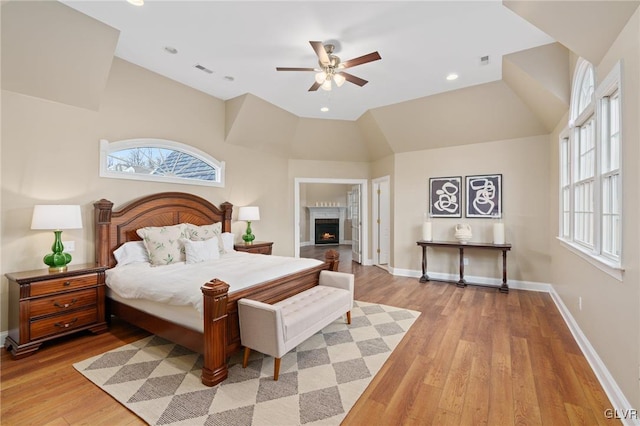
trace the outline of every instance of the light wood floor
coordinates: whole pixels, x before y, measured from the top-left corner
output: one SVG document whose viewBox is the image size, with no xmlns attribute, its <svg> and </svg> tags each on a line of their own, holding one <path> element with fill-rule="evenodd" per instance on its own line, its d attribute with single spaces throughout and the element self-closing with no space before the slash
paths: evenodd
<svg viewBox="0 0 640 426">
<path fill-rule="evenodd" d="M 343 425 L 582 425 L 620 424 L 605 418 L 604 413 L 611 405 L 549 296 L 543 293 L 512 290 L 506 295 L 491 289 L 476 287 L 458 288 L 451 284 L 433 283 L 420 284 L 416 278 L 393 277 L 377 267 L 342 262 L 340 270 L 356 273 L 356 299 L 419 310 L 422 314 L 347 416 Z M 1 351 L 1 425 L 58 425 L 79 424 L 102 425 L 136 425 L 144 423 L 74 370 L 71 364 L 147 336 L 145 332 L 114 320 L 109 332 L 99 335 L 83 334 L 46 344 L 34 356 L 12 361 L 6 350 Z"/>
</svg>

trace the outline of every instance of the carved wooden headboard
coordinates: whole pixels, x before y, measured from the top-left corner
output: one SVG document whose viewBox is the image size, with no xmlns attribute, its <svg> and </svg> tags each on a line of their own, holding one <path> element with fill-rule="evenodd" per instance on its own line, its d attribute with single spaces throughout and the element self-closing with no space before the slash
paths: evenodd
<svg viewBox="0 0 640 426">
<path fill-rule="evenodd" d="M 222 222 L 222 232 L 231 232 L 232 203 L 224 202 L 219 208 L 202 198 L 192 194 L 176 192 L 165 192 L 146 196 L 128 203 L 119 210 L 113 211 L 113 202 L 103 199 L 94 204 L 94 213 L 96 240 L 96 261 L 99 266 L 113 267 L 116 263 L 112 252 L 126 241 L 133 241 L 142 239 L 135 233 L 137 229 L 149 226 L 167 226 L 182 223 L 190 223 L 196 225 L 204 225 L 213 223 Z"/>
</svg>

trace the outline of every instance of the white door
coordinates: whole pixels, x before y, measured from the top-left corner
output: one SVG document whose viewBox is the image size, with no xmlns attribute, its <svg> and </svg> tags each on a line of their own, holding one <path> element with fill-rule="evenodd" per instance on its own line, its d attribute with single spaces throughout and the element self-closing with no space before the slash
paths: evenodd
<svg viewBox="0 0 640 426">
<path fill-rule="evenodd" d="M 384 179 L 373 183 L 374 199 L 374 206 L 373 210 L 374 218 L 374 252 L 375 264 L 382 265 L 388 265 L 390 257 L 390 192 L 388 179 Z"/>
<path fill-rule="evenodd" d="M 358 263 L 361 263 L 361 215 L 360 208 L 361 204 L 360 185 L 353 185 L 350 193 L 349 200 L 350 217 L 352 226 L 352 260 Z"/>
</svg>

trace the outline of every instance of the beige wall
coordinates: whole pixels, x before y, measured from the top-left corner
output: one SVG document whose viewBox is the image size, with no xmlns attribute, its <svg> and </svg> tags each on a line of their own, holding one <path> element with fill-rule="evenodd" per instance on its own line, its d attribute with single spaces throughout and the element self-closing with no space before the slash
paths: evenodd
<svg viewBox="0 0 640 426">
<path fill-rule="evenodd" d="M 623 126 L 622 130 L 623 184 L 623 265 L 625 272 L 620 282 L 571 252 L 554 238 L 558 233 L 558 197 L 550 197 L 550 229 L 551 283 L 632 406 L 623 408 L 640 408 L 640 395 L 638 372 L 640 361 L 640 231 L 638 223 L 638 211 L 640 207 L 640 174 L 638 167 L 640 160 L 640 51 L 640 10 L 636 12 L 597 68 L 596 76 L 598 83 L 606 76 L 617 61 L 622 60 L 622 108 Z M 553 195 L 558 189 L 558 143 L 559 133 L 566 125 L 566 119 L 551 136 L 548 149 L 551 160 L 551 175 L 549 190 Z M 578 306 L 578 300 L 582 297 L 582 311 Z"/>
<path fill-rule="evenodd" d="M 499 141 L 455 147 L 412 152 L 396 155 L 394 185 L 395 210 L 393 248 L 395 261 L 393 266 L 399 269 L 420 270 L 421 252 L 415 242 L 421 238 L 421 226 L 424 213 L 428 211 L 428 185 L 430 177 L 461 176 L 464 183 L 464 176 L 502 173 L 503 189 L 503 206 L 506 240 L 514 246 L 508 255 L 509 279 L 515 280 L 548 283 L 550 258 L 548 254 L 549 169 L 548 152 L 548 137 L 541 136 L 528 138 Z M 433 218 L 433 240 L 453 240 L 453 226 L 459 223 L 468 223 L 472 226 L 473 237 L 471 241 L 492 242 L 492 219 L 468 219 L 463 214 L 463 218 Z M 465 269 L 465 275 L 501 278 L 501 258 L 492 252 L 468 251 L 469 264 Z M 430 266 L 428 271 L 455 274 L 459 273 L 457 252 L 444 250 L 430 250 L 429 255 Z"/>
</svg>

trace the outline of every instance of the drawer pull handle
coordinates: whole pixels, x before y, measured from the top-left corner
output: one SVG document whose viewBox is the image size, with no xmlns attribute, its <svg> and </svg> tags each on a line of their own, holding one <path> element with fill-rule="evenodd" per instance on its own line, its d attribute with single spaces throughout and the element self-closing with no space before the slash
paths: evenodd
<svg viewBox="0 0 640 426">
<path fill-rule="evenodd" d="M 71 285 L 71 281 L 65 281 L 63 284 L 63 286 L 67 287 Z"/>
<path fill-rule="evenodd" d="M 73 298 L 70 303 L 66 303 L 62 305 L 57 302 L 55 302 L 53 303 L 55 307 L 62 308 L 67 308 L 73 305 L 77 302 L 77 299 Z"/>
<path fill-rule="evenodd" d="M 57 323 L 53 324 L 57 327 L 62 328 L 68 328 L 78 321 L 78 318 L 76 318 L 67 323 Z"/>
</svg>

